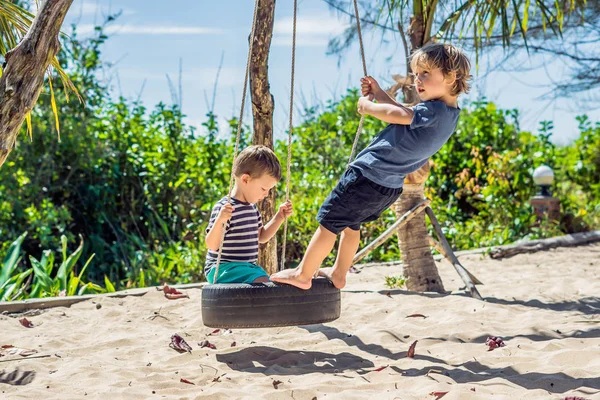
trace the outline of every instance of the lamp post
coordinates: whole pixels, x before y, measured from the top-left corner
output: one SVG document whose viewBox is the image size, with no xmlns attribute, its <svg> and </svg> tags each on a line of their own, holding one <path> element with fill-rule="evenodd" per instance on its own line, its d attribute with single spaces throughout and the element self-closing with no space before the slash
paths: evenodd
<svg viewBox="0 0 600 400">
<path fill-rule="evenodd" d="M 550 190 L 554 180 L 554 174 L 551 168 L 546 165 L 541 165 L 534 170 L 533 175 L 534 184 L 538 187 L 538 192 L 530 201 L 535 213 L 540 220 L 547 216 L 551 220 L 558 221 L 560 218 L 560 200 L 557 198 L 552 196 L 551 190 Z"/>
</svg>

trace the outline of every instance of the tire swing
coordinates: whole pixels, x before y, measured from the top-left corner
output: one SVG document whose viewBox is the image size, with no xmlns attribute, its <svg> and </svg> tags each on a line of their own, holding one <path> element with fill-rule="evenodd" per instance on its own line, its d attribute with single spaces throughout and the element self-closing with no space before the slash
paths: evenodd
<svg viewBox="0 0 600 400">
<path fill-rule="evenodd" d="M 328 279 L 322 278 L 313 279 L 311 289 L 305 290 L 289 285 L 272 282 L 264 283 L 250 283 L 218 284 L 217 281 L 225 230 L 223 230 L 215 274 L 215 283 L 202 288 L 202 319 L 205 326 L 213 328 L 252 328 L 306 325 L 330 322 L 339 318 L 341 310 L 341 293 Z M 288 142 L 286 200 L 289 200 L 293 106 L 297 0 L 294 0 L 294 9 L 292 47 L 291 85 Z M 257 18 L 258 0 L 256 0 L 248 55 L 234 155 L 234 160 L 238 154 L 246 92 Z M 281 261 L 281 269 L 284 263 L 287 231 L 287 218 L 284 226 L 283 247 Z M 232 171 L 227 202 L 231 202 L 231 195 L 234 179 Z"/>
</svg>

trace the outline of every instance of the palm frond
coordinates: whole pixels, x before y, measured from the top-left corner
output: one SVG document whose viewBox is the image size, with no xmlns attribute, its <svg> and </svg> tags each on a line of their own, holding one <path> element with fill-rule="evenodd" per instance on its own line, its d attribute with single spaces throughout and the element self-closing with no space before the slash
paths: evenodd
<svg viewBox="0 0 600 400">
<path fill-rule="evenodd" d="M 571 13 L 583 17 L 586 7 L 586 0 L 380 0 L 367 2 L 362 2 L 361 18 L 364 18 L 365 29 L 376 29 L 395 30 L 394 21 L 405 26 L 409 25 L 409 15 L 419 12 L 426 26 L 423 43 L 427 43 L 431 37 L 433 40 L 452 39 L 466 40 L 475 47 L 476 57 L 484 46 L 492 40 L 501 42 L 503 47 L 510 46 L 514 36 L 520 37 L 526 49 L 528 48 L 527 34 L 530 26 L 540 27 L 544 34 L 561 38 L 566 25 L 565 21 Z M 354 26 L 347 28 L 343 42 L 335 37 L 330 43 L 332 52 L 348 48 L 354 39 L 352 34 Z M 345 10 L 351 10 L 352 3 L 346 0 L 324 0 L 333 9 L 344 14 L 352 15 Z"/>
<path fill-rule="evenodd" d="M 504 46 L 510 45 L 511 38 L 516 34 L 521 36 L 527 49 L 527 37 L 528 27 L 534 18 L 538 19 L 537 23 L 542 26 L 544 33 L 549 29 L 554 36 L 562 37 L 564 26 L 565 16 L 576 11 L 581 11 L 582 16 L 586 5 L 585 0 L 529 0 L 500 0 L 492 1 L 468 0 L 463 3 L 459 4 L 451 14 L 445 18 L 436 34 L 436 38 L 445 38 L 449 39 L 456 36 L 456 25 L 459 20 L 468 21 L 467 31 L 476 23 L 480 25 L 480 29 L 473 30 L 473 40 L 476 46 L 481 47 L 485 41 L 490 39 L 494 34 L 501 39 Z"/>
</svg>

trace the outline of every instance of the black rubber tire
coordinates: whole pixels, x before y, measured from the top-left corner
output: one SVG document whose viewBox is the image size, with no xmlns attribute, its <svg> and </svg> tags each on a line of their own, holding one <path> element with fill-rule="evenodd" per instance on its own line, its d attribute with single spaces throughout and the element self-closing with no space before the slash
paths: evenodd
<svg viewBox="0 0 600 400">
<path fill-rule="evenodd" d="M 334 287 L 327 278 L 313 279 L 311 289 L 304 290 L 288 285 L 270 282 L 266 283 L 240 284 L 216 284 L 204 286 L 202 290 L 202 318 L 205 326 L 213 328 L 254 328 L 307 325 L 329 322 L 339 318 L 341 309 L 341 297 L 340 290 Z"/>
</svg>

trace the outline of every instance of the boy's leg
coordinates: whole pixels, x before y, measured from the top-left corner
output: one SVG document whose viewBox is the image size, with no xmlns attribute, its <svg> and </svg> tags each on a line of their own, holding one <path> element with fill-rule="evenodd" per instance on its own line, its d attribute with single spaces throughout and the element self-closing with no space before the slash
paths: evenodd
<svg viewBox="0 0 600 400">
<path fill-rule="evenodd" d="M 341 235 L 337 257 L 333 267 L 327 268 L 321 268 L 318 275 L 328 277 L 333 283 L 336 288 L 342 289 L 346 284 L 346 279 L 347 273 L 351 266 L 354 257 L 358 249 L 360 241 L 360 230 L 354 230 L 350 228 L 346 228 Z"/>
<path fill-rule="evenodd" d="M 337 235 L 321 226 L 319 227 L 313 236 L 304 256 L 299 266 L 294 269 L 287 269 L 271 275 L 270 279 L 275 282 L 284 283 L 289 284 L 304 289 L 310 289 L 312 282 L 312 277 L 319 268 L 324 259 L 328 256 L 334 246 Z"/>
</svg>

